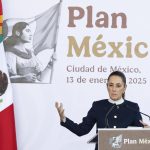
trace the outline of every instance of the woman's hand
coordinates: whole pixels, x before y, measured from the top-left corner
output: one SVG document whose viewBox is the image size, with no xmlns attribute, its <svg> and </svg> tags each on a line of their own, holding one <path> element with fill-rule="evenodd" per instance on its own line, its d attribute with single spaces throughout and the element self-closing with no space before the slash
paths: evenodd
<svg viewBox="0 0 150 150">
<path fill-rule="evenodd" d="M 140 120 L 140 124 L 141 122 L 145 129 L 146 128 L 150 128 L 150 126 L 142 121 L 143 120 Z"/>
<path fill-rule="evenodd" d="M 52 69 L 53 66 L 55 61 L 56 61 L 56 53 L 54 52 L 50 58 L 50 60 L 47 65 L 47 68 Z"/>
<path fill-rule="evenodd" d="M 35 68 L 35 70 L 37 74 L 41 72 L 41 69 L 39 65 L 36 65 Z"/>
<path fill-rule="evenodd" d="M 36 74 L 32 73 L 28 73 L 30 74 L 27 74 L 24 76 L 25 82 L 35 82 L 37 78 Z"/>
<path fill-rule="evenodd" d="M 55 106 L 59 114 L 59 116 L 61 121 L 64 121 L 65 117 L 64 110 L 62 103 L 59 104 L 58 102 L 55 102 Z"/>
</svg>

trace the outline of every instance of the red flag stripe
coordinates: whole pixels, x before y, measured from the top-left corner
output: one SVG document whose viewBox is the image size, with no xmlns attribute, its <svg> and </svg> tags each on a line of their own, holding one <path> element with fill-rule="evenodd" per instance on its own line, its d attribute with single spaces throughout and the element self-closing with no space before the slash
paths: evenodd
<svg viewBox="0 0 150 150">
<path fill-rule="evenodd" d="M 12 104 L 1 112 L 0 113 L 0 150 L 17 150 L 16 139 L 15 127 L 14 116 L 14 111 L 13 104 Z"/>
</svg>

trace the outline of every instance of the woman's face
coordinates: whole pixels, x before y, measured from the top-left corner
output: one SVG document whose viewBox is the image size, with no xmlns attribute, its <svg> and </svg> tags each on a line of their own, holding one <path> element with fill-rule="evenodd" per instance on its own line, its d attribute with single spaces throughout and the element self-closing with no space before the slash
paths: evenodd
<svg viewBox="0 0 150 150">
<path fill-rule="evenodd" d="M 126 89 L 126 85 L 124 85 L 124 82 L 123 82 L 121 77 L 117 76 L 113 75 L 115 76 L 111 76 L 108 81 L 107 86 L 107 88 L 109 95 L 110 98 L 115 101 L 121 99 L 122 98 L 122 94 L 124 93 Z"/>
<path fill-rule="evenodd" d="M 21 39 L 23 42 L 28 43 L 32 41 L 32 33 L 30 28 L 27 24 L 26 28 L 25 28 L 22 30 Z"/>
</svg>

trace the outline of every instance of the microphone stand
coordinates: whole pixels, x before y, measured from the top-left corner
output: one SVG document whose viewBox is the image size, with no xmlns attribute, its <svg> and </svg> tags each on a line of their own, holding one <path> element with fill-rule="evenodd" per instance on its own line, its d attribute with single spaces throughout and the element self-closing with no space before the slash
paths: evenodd
<svg viewBox="0 0 150 150">
<path fill-rule="evenodd" d="M 105 128 L 109 128 L 110 127 L 109 124 L 108 120 L 108 116 L 112 110 L 113 110 L 116 105 L 117 104 L 113 104 L 113 105 L 108 111 L 106 114 L 105 119 Z"/>
</svg>

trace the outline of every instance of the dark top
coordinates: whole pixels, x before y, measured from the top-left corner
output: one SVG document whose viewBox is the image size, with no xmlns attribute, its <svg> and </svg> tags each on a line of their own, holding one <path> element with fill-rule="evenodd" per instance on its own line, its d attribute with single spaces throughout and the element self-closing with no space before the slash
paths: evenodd
<svg viewBox="0 0 150 150">
<path fill-rule="evenodd" d="M 86 117 L 83 118 L 82 122 L 78 124 L 73 122 L 73 121 L 68 118 L 66 118 L 66 122 L 61 122 L 61 125 L 65 127 L 77 135 L 80 136 L 84 135 L 90 132 L 94 125 L 96 124 L 96 128 L 127 128 L 128 126 L 132 126 L 143 127 L 143 125 L 138 121 L 141 120 L 142 120 L 141 114 L 139 112 L 139 107 L 137 103 L 134 103 L 130 101 L 126 100 L 121 104 L 119 105 L 115 105 L 109 102 L 108 99 L 103 99 L 105 100 L 101 100 L 93 102 L 93 104 L 91 108 L 88 112 Z M 95 150 L 97 150 L 97 144 Z"/>
</svg>

